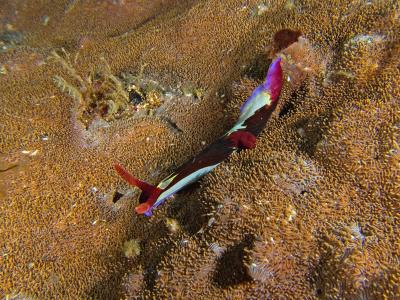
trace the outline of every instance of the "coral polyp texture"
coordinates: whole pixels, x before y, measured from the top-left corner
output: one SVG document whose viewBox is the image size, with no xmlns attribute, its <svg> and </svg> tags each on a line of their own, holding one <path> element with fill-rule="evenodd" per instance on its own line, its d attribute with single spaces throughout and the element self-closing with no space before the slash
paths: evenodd
<svg viewBox="0 0 400 300">
<path fill-rule="evenodd" d="M 107 0 L 13 1 L 0 2 L 0 299 L 399 299 L 400 291 L 400 139 L 400 10 L 398 1 L 317 1 L 193 0 L 115 1 Z M 129 186 L 114 172 L 114 164 L 119 163 L 138 177 L 154 185 L 234 126 L 242 104 L 263 81 L 271 61 L 280 56 L 284 81 L 278 105 L 259 137 L 255 148 L 234 153 L 193 186 L 175 195 L 148 218 L 134 213 L 140 196 L 138 189 Z"/>
</svg>

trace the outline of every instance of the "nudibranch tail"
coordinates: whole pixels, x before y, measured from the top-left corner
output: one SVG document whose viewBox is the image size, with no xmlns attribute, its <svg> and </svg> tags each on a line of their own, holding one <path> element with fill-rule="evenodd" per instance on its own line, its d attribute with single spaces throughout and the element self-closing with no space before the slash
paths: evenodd
<svg viewBox="0 0 400 300">
<path fill-rule="evenodd" d="M 135 211 L 140 214 L 151 215 L 151 211 L 152 207 L 163 190 L 150 184 L 136 178 L 127 171 L 119 164 L 115 164 L 115 169 L 120 176 L 126 181 L 130 184 L 142 190 L 142 193 L 139 199 L 140 205 L 135 208 Z"/>
<path fill-rule="evenodd" d="M 136 207 L 135 206 L 135 211 L 139 214 L 144 214 L 150 210 L 151 208 L 151 204 L 146 202 L 141 204 Z"/>
<path fill-rule="evenodd" d="M 127 171 L 120 165 L 119 164 L 115 164 L 114 167 L 118 174 L 126 181 L 131 185 L 135 186 L 142 190 L 143 192 L 148 193 L 150 194 L 153 190 L 155 187 L 147 183 L 136 178 Z"/>
</svg>

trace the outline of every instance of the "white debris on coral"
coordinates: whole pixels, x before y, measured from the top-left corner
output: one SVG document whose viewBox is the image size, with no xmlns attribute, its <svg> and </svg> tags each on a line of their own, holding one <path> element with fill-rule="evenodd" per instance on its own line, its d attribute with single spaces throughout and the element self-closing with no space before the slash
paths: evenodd
<svg viewBox="0 0 400 300">
<path fill-rule="evenodd" d="M 288 222 L 289 222 L 293 221 L 297 214 L 297 213 L 294 207 L 290 205 L 287 210 L 288 212 Z"/>
<path fill-rule="evenodd" d="M 261 5 L 260 3 L 257 7 L 257 15 L 260 16 L 264 14 L 268 9 L 268 5 L 267 5 L 263 3 Z"/>
<path fill-rule="evenodd" d="M 359 34 L 350 39 L 345 45 L 346 46 L 351 46 L 360 43 L 370 44 L 375 43 L 380 43 L 384 42 L 385 38 L 385 36 L 384 35 L 376 34 Z"/>
<path fill-rule="evenodd" d="M 39 150 L 35 149 L 37 150 L 22 150 L 21 153 L 27 155 L 32 156 L 36 156 L 39 152 Z"/>
<path fill-rule="evenodd" d="M 209 226 L 207 227 L 210 227 L 214 224 L 215 220 L 214 216 L 213 218 L 212 216 L 208 221 L 207 225 Z"/>
<path fill-rule="evenodd" d="M 211 243 L 209 246 L 210 249 L 215 253 L 217 257 L 221 257 L 222 255 L 226 250 L 225 248 L 221 247 L 216 243 Z"/>
<path fill-rule="evenodd" d="M 273 272 L 268 268 L 268 264 L 266 263 L 254 263 L 254 262 L 247 266 L 247 267 L 249 275 L 255 280 L 257 281 L 264 282 L 268 281 L 270 278 L 274 276 Z"/>
<path fill-rule="evenodd" d="M 361 226 L 357 223 L 354 223 L 350 225 L 350 231 L 352 235 L 352 239 L 358 241 L 362 243 L 360 244 L 364 244 L 366 236 L 365 238 L 365 236 L 362 232 Z"/>
</svg>

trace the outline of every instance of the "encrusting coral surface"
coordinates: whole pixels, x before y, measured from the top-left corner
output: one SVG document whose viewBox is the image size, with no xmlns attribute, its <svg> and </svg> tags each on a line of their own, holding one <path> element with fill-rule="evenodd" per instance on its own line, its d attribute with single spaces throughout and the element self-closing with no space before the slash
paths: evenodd
<svg viewBox="0 0 400 300">
<path fill-rule="evenodd" d="M 1 1 L 0 9 L 0 299 L 399 299 L 400 271 L 400 145 L 400 9 L 397 1 L 202 0 L 179 1 L 101 0 L 66 0 L 52 1 Z M 278 107 L 253 149 L 236 153 L 193 186 L 170 199 L 149 218 L 135 214 L 139 191 L 128 186 L 113 170 L 114 163 L 121 163 L 136 176 L 154 184 L 217 138 L 233 125 L 239 113 L 239 107 L 264 78 L 270 62 L 277 55 L 281 56 L 285 80 Z"/>
</svg>

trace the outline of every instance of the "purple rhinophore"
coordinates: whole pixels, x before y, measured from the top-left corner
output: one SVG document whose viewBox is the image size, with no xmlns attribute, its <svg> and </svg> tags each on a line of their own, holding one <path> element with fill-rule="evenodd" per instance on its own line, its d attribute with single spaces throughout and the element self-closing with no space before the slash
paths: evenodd
<svg viewBox="0 0 400 300">
<path fill-rule="evenodd" d="M 275 99 L 279 95 L 280 89 L 282 85 L 282 70 L 280 65 L 281 57 L 278 57 L 270 64 L 266 79 L 264 83 L 256 88 L 251 95 L 242 105 L 240 109 L 241 113 L 251 101 L 260 93 L 264 90 L 266 90 L 270 92 L 271 97 L 274 102 Z"/>
<path fill-rule="evenodd" d="M 272 101 L 278 100 L 277 99 L 279 95 L 283 84 L 283 80 L 282 69 L 280 64 L 281 60 L 281 57 L 279 57 L 273 61 L 270 66 L 268 72 L 266 80 L 264 84 L 263 83 L 264 88 L 270 92 L 270 94 Z"/>
</svg>

